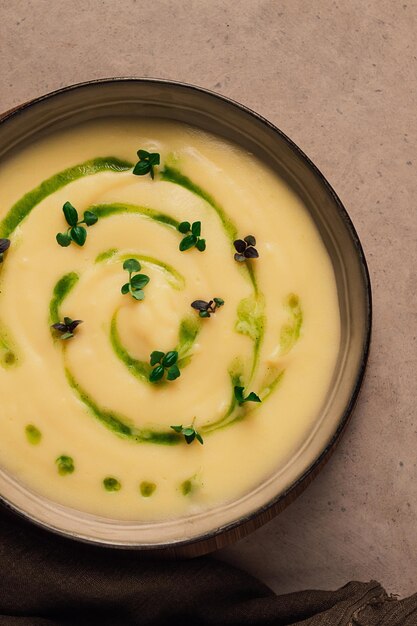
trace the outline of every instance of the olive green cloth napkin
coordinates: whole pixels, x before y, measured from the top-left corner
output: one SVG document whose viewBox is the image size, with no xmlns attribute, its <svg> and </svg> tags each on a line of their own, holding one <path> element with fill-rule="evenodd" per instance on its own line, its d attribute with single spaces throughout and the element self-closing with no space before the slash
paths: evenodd
<svg viewBox="0 0 417 626">
<path fill-rule="evenodd" d="M 279 596 L 251 576 L 215 559 L 206 557 L 185 561 L 142 561 L 136 552 L 108 550 L 78 543 L 51 535 L 3 509 L 0 513 L 0 626 L 131 626 L 158 625 L 181 626 L 193 625 L 360 626 L 417 626 L 417 594 L 408 599 L 399 601 L 388 596 L 378 583 L 351 582 L 337 591 L 305 591 Z"/>
</svg>

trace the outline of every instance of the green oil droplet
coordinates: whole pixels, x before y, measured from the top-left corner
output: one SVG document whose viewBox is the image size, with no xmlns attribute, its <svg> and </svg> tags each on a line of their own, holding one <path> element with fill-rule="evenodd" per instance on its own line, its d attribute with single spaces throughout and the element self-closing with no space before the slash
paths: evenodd
<svg viewBox="0 0 417 626">
<path fill-rule="evenodd" d="M 189 479 L 187 480 L 186 480 L 182 483 L 180 488 L 183 495 L 185 496 L 187 495 L 192 491 L 193 487 L 192 481 Z"/>
<path fill-rule="evenodd" d="M 57 458 L 55 462 L 58 468 L 58 473 L 62 476 L 73 473 L 75 469 L 74 462 L 72 458 L 66 455 L 62 455 Z"/>
<path fill-rule="evenodd" d="M 156 488 L 156 484 L 151 482 L 143 481 L 140 485 L 140 491 L 142 496 L 145 497 L 149 497 L 155 492 Z"/>
<path fill-rule="evenodd" d="M 16 358 L 13 352 L 9 351 L 5 353 L 3 357 L 5 365 L 10 366 L 14 364 L 16 360 Z"/>
<path fill-rule="evenodd" d="M 106 490 L 112 492 L 119 491 L 121 488 L 121 484 L 116 478 L 112 477 L 106 477 L 103 481 L 103 485 Z"/>
<path fill-rule="evenodd" d="M 40 443 L 42 436 L 41 432 L 40 431 L 37 427 L 32 424 L 28 424 L 25 429 L 25 432 L 27 439 L 31 444 L 36 445 Z"/>
</svg>

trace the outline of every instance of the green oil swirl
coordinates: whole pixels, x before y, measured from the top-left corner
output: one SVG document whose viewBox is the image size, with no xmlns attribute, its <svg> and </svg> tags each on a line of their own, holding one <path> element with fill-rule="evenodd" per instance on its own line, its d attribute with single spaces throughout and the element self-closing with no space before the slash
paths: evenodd
<svg viewBox="0 0 417 626">
<path fill-rule="evenodd" d="M 59 279 L 55 285 L 53 291 L 53 295 L 49 307 L 49 325 L 51 325 L 60 322 L 60 314 L 59 310 L 64 300 L 76 285 L 79 279 L 79 275 L 75 272 L 70 272 Z"/>
<path fill-rule="evenodd" d="M 253 358 L 248 384 L 253 377 L 259 362 L 259 356 L 265 333 L 266 323 L 266 318 L 263 314 L 264 304 L 264 297 L 259 291 L 253 262 L 249 260 L 244 263 L 238 263 L 239 270 L 249 279 L 253 289 L 253 295 L 241 301 L 237 313 L 236 331 L 248 335 L 254 343 Z M 224 209 L 211 194 L 185 175 L 178 169 L 167 163 L 160 174 L 162 180 L 181 186 L 202 199 L 213 208 L 220 220 L 224 230 L 231 243 L 238 238 L 238 230 L 236 225 L 228 216 Z M 231 256 L 235 251 L 232 244 Z"/>
<path fill-rule="evenodd" d="M 83 388 L 77 381 L 69 368 L 65 368 L 65 372 L 68 383 L 71 388 L 93 416 L 100 421 L 103 426 L 119 437 L 130 440 L 137 443 L 147 443 L 167 445 L 173 445 L 181 443 L 182 439 L 178 434 L 173 431 L 166 431 L 141 428 L 137 428 L 130 422 L 128 418 L 118 413 L 99 406 Z"/>
<path fill-rule="evenodd" d="M 143 266 L 162 272 L 168 283 L 172 287 L 177 290 L 185 289 L 185 277 L 172 266 L 153 257 L 145 255 L 141 255 L 136 253 L 121 253 L 116 249 L 114 248 L 103 252 L 98 255 L 95 260 L 95 264 L 104 262 L 119 263 L 131 258 L 133 258 L 140 262 Z"/>
<path fill-rule="evenodd" d="M 59 172 L 42 182 L 36 187 L 28 192 L 13 205 L 0 223 L 0 237 L 8 239 L 20 224 L 42 200 L 76 180 L 103 172 L 112 172 L 116 173 L 127 171 L 133 167 L 131 163 L 112 156 L 92 159 Z M 18 356 L 16 348 L 8 330 L 3 327 L 0 331 L 0 367 L 8 368 L 18 365 L 21 360 Z"/>
<path fill-rule="evenodd" d="M 243 364 L 241 360 L 236 358 L 229 369 L 229 375 L 231 390 L 231 398 L 228 407 L 222 416 L 218 419 L 214 421 L 210 421 L 200 427 L 199 430 L 202 434 L 208 434 L 217 430 L 223 428 L 240 419 L 243 413 L 240 407 L 238 407 L 234 391 L 235 386 L 241 385 L 243 376 Z"/>
<path fill-rule="evenodd" d="M 44 181 L 14 204 L 0 224 L 0 237 L 8 237 L 41 201 L 58 190 L 80 178 L 104 172 L 125 172 L 132 168 L 132 164 L 114 157 L 93 159 L 62 171 Z M 171 445 L 183 442 L 183 438 L 173 431 L 160 430 L 156 428 L 136 428 L 127 417 L 99 405 L 79 383 L 69 368 L 65 367 L 68 384 L 90 413 L 109 430 L 118 436 L 135 442 Z M 258 288 L 255 272 L 255 263 L 248 261 L 238 265 L 238 269 L 249 279 L 253 290 L 252 295 L 243 299 L 238 306 L 235 331 L 247 336 L 253 343 L 253 355 L 249 378 L 252 379 L 259 362 L 259 357 L 265 331 L 266 319 L 264 312 L 264 299 Z M 233 242 L 238 236 L 237 226 L 213 196 L 175 167 L 166 164 L 159 177 L 162 181 L 178 185 L 202 199 L 215 211 L 231 244 L 231 258 L 233 259 Z M 136 214 L 146 219 L 150 219 L 165 227 L 176 230 L 180 222 L 170 215 L 149 207 L 126 203 L 93 204 L 88 209 L 96 214 L 99 219 L 121 214 Z M 114 248 L 97 255 L 96 263 L 119 261 L 128 258 L 136 258 L 144 264 L 164 273 L 167 280 L 174 289 L 182 289 L 185 285 L 185 278 L 171 266 L 149 256 L 121 254 Z M 243 384 L 243 368 L 232 367 L 229 372 L 232 393 L 230 402 L 225 412 L 218 420 L 205 423 L 199 430 L 204 433 L 209 433 L 229 425 L 242 418 L 248 411 L 237 405 L 233 392 L 236 385 Z M 135 376 L 148 381 L 150 368 L 149 364 L 132 358 L 121 342 L 117 333 L 116 312 L 111 321 L 110 338 L 115 353 Z M 193 344 L 200 330 L 200 321 L 187 317 L 180 324 L 177 350 L 179 354 L 179 366 L 184 367 L 191 361 Z M 55 285 L 49 308 L 49 324 L 59 322 L 60 309 L 66 297 L 78 282 L 80 276 L 75 272 L 70 272 L 61 278 Z M 297 296 L 292 295 L 288 302 L 292 320 L 282 329 L 280 341 L 282 355 L 291 349 L 300 334 L 302 315 Z M 0 328 L 0 365 L 8 368 L 18 361 L 13 342 L 8 334 Z M 279 371 L 263 384 L 263 398 L 268 397 L 281 381 L 283 372 Z"/>
<path fill-rule="evenodd" d="M 241 300 L 237 309 L 237 320 L 235 324 L 235 330 L 239 333 L 247 336 L 254 342 L 253 352 L 254 354 L 250 377 L 251 380 L 259 362 L 261 345 L 264 337 L 266 323 L 264 298 L 260 293 Z"/>
<path fill-rule="evenodd" d="M 164 169 L 159 173 L 162 180 L 181 186 L 201 198 L 213 208 L 221 220 L 223 227 L 227 235 L 232 241 L 236 239 L 238 231 L 236 226 L 233 221 L 229 218 L 224 210 L 216 201 L 213 196 L 186 176 L 179 170 L 169 165 L 165 165 Z"/>
<path fill-rule="evenodd" d="M 123 345 L 117 328 L 117 310 L 112 317 L 110 328 L 110 341 L 114 352 L 117 357 L 127 368 L 132 375 L 144 382 L 149 382 L 149 378 L 151 371 L 151 367 L 149 363 L 145 361 L 133 358 Z"/>
<path fill-rule="evenodd" d="M 186 316 L 181 322 L 178 335 L 178 343 L 175 349 L 178 353 L 178 366 L 182 369 L 190 363 L 192 354 L 192 347 L 201 329 L 202 324 L 200 318 L 193 316 Z"/>
<path fill-rule="evenodd" d="M 126 171 L 132 168 L 132 164 L 128 162 L 114 157 L 113 156 L 96 158 L 66 169 L 52 176 L 41 183 L 40 185 L 28 192 L 19 200 L 14 204 L 0 223 L 0 237 L 9 237 L 20 223 L 28 216 L 35 206 L 47 197 L 63 187 L 73 182 L 78 179 L 104 172 L 121 172 Z"/>
<path fill-rule="evenodd" d="M 150 383 L 149 378 L 152 369 L 148 361 L 139 360 L 134 358 L 123 345 L 117 327 L 117 310 L 112 317 L 110 329 L 110 341 L 115 354 L 123 363 L 128 369 L 131 374 L 143 382 Z M 179 354 L 178 366 L 182 369 L 190 363 L 192 346 L 201 328 L 201 324 L 198 318 L 188 316 L 181 321 L 178 336 L 178 343 L 175 349 Z"/>
<path fill-rule="evenodd" d="M 176 230 L 180 222 L 171 216 L 162 212 L 149 207 L 125 203 L 107 203 L 105 204 L 93 204 L 86 210 L 94 212 L 99 219 L 107 218 L 119 214 L 137 214 L 171 228 Z"/>
</svg>

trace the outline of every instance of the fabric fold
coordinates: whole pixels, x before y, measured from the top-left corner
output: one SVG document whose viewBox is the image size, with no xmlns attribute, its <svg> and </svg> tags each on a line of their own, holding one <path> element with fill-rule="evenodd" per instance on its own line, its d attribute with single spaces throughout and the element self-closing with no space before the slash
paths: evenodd
<svg viewBox="0 0 417 626">
<path fill-rule="evenodd" d="M 53 535 L 29 523 L 6 510 L 0 512 L 0 626 L 124 626 L 165 625 L 286 626 L 417 626 L 417 594 L 403 601 L 390 597 L 377 582 L 351 582 L 336 591 L 309 590 L 277 596 L 265 585 L 248 574 L 212 557 L 202 557 L 190 560 L 175 561 L 142 559 L 139 552 L 106 549 L 80 543 Z"/>
</svg>

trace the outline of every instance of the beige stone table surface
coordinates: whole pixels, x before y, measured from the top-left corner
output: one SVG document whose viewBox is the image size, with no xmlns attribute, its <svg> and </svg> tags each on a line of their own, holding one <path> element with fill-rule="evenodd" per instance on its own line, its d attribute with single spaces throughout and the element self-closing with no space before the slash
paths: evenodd
<svg viewBox="0 0 417 626">
<path fill-rule="evenodd" d="M 333 588 L 351 579 L 379 579 L 389 591 L 407 594 L 417 590 L 417 421 L 416 398 L 417 360 L 417 151 L 417 0 L 0 0 L 0 111 L 67 84 L 102 77 L 130 75 L 169 78 L 197 84 L 238 100 L 262 114 L 288 134 L 314 161 L 342 197 L 362 240 L 371 271 L 375 308 L 373 342 L 369 367 L 359 404 L 339 449 L 313 485 L 279 517 L 246 539 L 218 555 L 254 573 L 279 593 L 307 587 Z"/>
</svg>

